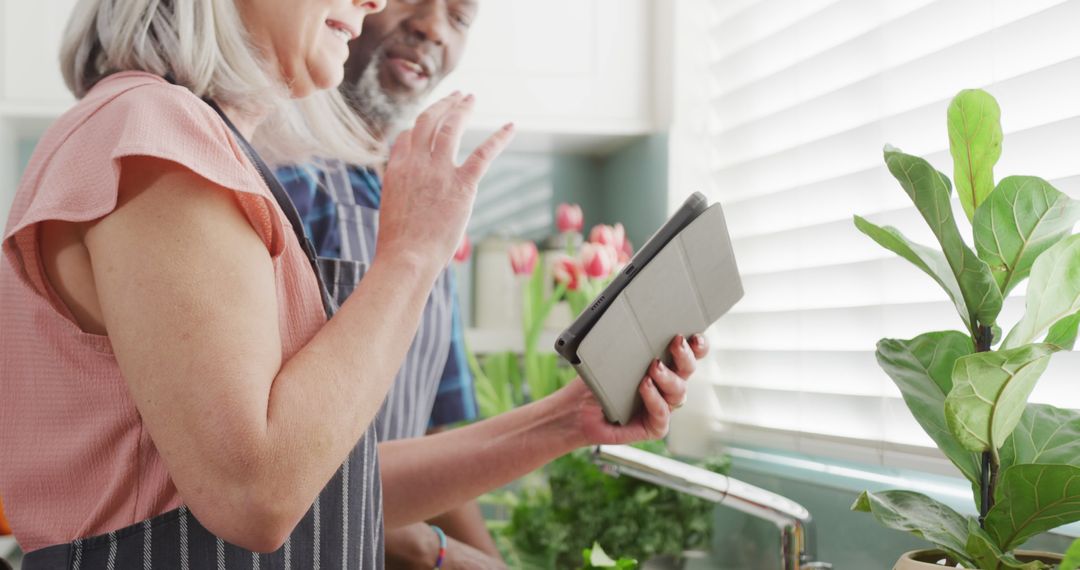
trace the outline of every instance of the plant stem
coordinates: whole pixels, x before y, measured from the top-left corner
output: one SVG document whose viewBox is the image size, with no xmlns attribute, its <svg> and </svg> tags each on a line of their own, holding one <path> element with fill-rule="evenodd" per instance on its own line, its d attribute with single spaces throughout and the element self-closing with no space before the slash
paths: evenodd
<svg viewBox="0 0 1080 570">
<path fill-rule="evenodd" d="M 980 510 L 979 521 L 980 527 L 985 528 L 985 519 L 994 502 L 994 492 L 996 488 L 1000 463 L 996 448 L 982 453 L 980 480 Z M 993 331 L 991 327 L 983 325 L 976 325 L 976 352 L 990 352 L 993 340 Z"/>
</svg>

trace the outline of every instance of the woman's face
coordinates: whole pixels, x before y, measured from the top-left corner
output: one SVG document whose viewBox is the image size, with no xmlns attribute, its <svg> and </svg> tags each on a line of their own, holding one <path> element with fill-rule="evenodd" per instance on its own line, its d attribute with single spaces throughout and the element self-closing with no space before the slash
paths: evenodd
<svg viewBox="0 0 1080 570">
<path fill-rule="evenodd" d="M 316 91 L 335 87 L 342 81 L 345 62 L 349 55 L 348 42 L 359 36 L 365 15 L 383 10 L 387 0 L 236 0 L 242 18 L 253 43 L 277 70 L 289 88 L 293 97 L 304 97 Z"/>
</svg>

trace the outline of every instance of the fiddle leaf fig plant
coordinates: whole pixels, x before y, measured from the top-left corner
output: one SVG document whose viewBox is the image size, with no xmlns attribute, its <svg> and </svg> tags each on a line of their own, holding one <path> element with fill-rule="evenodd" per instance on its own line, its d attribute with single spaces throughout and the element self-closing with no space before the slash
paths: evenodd
<svg viewBox="0 0 1080 570">
<path fill-rule="evenodd" d="M 1019 559 L 1014 551 L 1034 535 L 1080 519 L 1080 412 L 1027 401 L 1055 353 L 1074 348 L 1080 325 L 1080 236 L 1071 233 L 1080 216 L 1080 204 L 1035 176 L 1008 176 L 995 184 L 993 169 L 1003 150 L 999 106 L 991 95 L 981 90 L 960 91 L 948 107 L 947 121 L 954 182 L 922 159 L 886 145 L 884 162 L 931 229 L 937 243 L 929 246 L 911 241 L 898 230 L 855 215 L 855 228 L 882 246 L 906 259 L 939 284 L 955 308 L 964 330 L 928 332 L 911 339 L 882 339 L 875 350 L 879 365 L 897 385 L 911 413 L 941 451 L 971 484 L 977 517 L 966 516 L 929 497 L 909 491 L 865 492 L 856 500 L 852 510 L 870 513 L 885 526 L 924 537 L 943 552 L 950 564 L 972 569 L 1046 569 L 1046 562 Z M 1004 337 L 998 321 L 1004 298 L 1026 279 L 1025 313 Z M 963 211 L 971 222 L 973 249 L 962 235 L 953 213 L 953 182 Z"/>
</svg>

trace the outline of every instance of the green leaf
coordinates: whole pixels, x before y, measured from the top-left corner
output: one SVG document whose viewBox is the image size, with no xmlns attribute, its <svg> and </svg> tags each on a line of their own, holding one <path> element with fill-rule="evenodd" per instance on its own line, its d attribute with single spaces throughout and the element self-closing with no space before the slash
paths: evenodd
<svg viewBox="0 0 1080 570">
<path fill-rule="evenodd" d="M 1053 245 L 1070 234 L 1080 215 L 1080 202 L 1074 201 L 1041 178 L 1028 176 L 1011 176 L 1002 180 L 975 213 L 973 227 L 976 249 L 980 257 L 989 265 L 1003 295 L 1007 295 L 1016 285 L 1028 276 L 1037 257 Z"/>
<path fill-rule="evenodd" d="M 1056 348 L 1045 344 L 1036 344 L 1009 350 L 979 353 L 959 358 L 956 362 L 953 374 L 953 389 L 945 400 L 945 415 L 952 433 L 966 449 L 977 452 L 995 451 L 1000 448 L 1016 426 L 1024 411 L 1027 399 Z"/>
<path fill-rule="evenodd" d="M 1003 553 L 990 536 L 981 528 L 975 519 L 968 519 L 969 535 L 966 547 L 967 552 L 977 565 L 978 568 L 993 568 L 997 570 L 1043 570 L 1049 567 L 1041 561 L 1023 562 L 1011 555 Z"/>
<path fill-rule="evenodd" d="M 1080 539 L 1076 539 L 1067 550 L 1058 570 L 1077 570 L 1080 566 Z"/>
<path fill-rule="evenodd" d="M 594 542 L 591 550 L 591 554 L 588 558 L 588 563 L 593 566 L 602 567 L 615 567 L 616 562 L 606 554 L 598 542 Z"/>
<path fill-rule="evenodd" d="M 1040 404 L 1028 404 L 1025 409 L 1020 421 L 1000 451 L 1001 469 L 1018 464 L 1064 464 L 1080 467 L 1080 411 L 1058 408 L 1053 406 Z"/>
<path fill-rule="evenodd" d="M 1004 551 L 1010 551 L 1021 545 L 1031 536 L 1080 520 L 1080 467 L 1068 465 L 1015 465 L 1004 470 L 998 488 L 996 504 L 990 509 L 985 522 L 987 530 Z"/>
<path fill-rule="evenodd" d="M 1055 324 L 1051 326 L 1044 342 L 1054 345 L 1063 350 L 1072 350 L 1075 344 L 1078 334 L 1078 326 L 1080 326 L 1080 312 L 1077 312 L 1056 322 Z"/>
<path fill-rule="evenodd" d="M 1010 332 L 1004 341 L 1003 348 L 1011 348 L 1032 342 L 1044 331 L 1062 319 L 1070 318 L 1080 310 L 1080 233 L 1063 239 L 1040 255 L 1034 262 L 1026 295 L 1026 311 L 1024 316 Z"/>
<path fill-rule="evenodd" d="M 978 484 L 980 477 L 980 457 L 964 448 L 951 433 L 946 420 L 944 402 L 953 385 L 952 372 L 957 358 L 974 353 L 973 341 L 966 334 L 955 331 L 925 333 L 911 340 L 882 339 L 878 344 L 876 353 L 879 364 L 899 388 L 909 409 L 926 432 L 966 478 L 974 484 Z"/>
<path fill-rule="evenodd" d="M 594 542 L 592 547 L 584 549 L 583 554 L 587 568 L 616 568 L 616 570 L 632 570 L 637 567 L 637 561 L 635 560 L 623 557 L 616 561 L 606 554 L 598 542 Z"/>
<path fill-rule="evenodd" d="M 1002 305 L 1002 296 L 989 268 L 964 241 L 957 227 L 949 198 L 951 190 L 948 179 L 922 158 L 904 154 L 898 150 L 887 147 L 884 154 L 888 168 L 907 193 L 937 238 L 956 279 L 968 311 L 973 334 L 977 324 L 993 326 Z"/>
<path fill-rule="evenodd" d="M 488 355 L 481 368 L 482 373 L 476 376 L 475 383 L 477 395 L 477 402 L 482 416 L 491 417 L 507 412 L 515 407 L 514 387 L 520 384 L 520 371 L 518 365 L 517 355 L 513 351 Z"/>
<path fill-rule="evenodd" d="M 886 527 L 911 533 L 931 542 L 969 567 L 975 567 L 966 553 L 966 546 L 968 539 L 968 523 L 966 518 L 947 506 L 922 494 L 906 491 L 885 491 L 879 493 L 863 492 L 852 506 L 852 511 L 872 513 L 877 520 Z"/>
<path fill-rule="evenodd" d="M 994 187 L 993 168 L 1000 156 L 1003 136 L 1000 121 L 1000 109 L 995 99 L 985 91 L 975 89 L 962 91 L 954 97 L 948 108 L 947 115 L 950 149 L 954 164 L 954 178 L 962 206 L 969 220 L 973 218 L 977 208 L 990 193 Z"/>
<path fill-rule="evenodd" d="M 970 315 L 958 283 L 944 255 L 935 249 L 909 241 L 898 229 L 888 226 L 878 226 L 857 215 L 854 216 L 855 226 L 863 233 L 885 248 L 899 255 L 913 264 L 931 277 L 942 287 L 953 302 L 966 327 L 970 330 L 972 326 Z"/>
</svg>

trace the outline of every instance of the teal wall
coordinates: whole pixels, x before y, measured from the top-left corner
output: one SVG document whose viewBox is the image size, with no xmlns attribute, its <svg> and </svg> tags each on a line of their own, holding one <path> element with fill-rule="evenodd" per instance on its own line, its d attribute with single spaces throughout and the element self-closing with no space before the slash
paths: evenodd
<svg viewBox="0 0 1080 570">
<path fill-rule="evenodd" d="M 21 178 L 22 173 L 29 161 L 37 142 L 38 138 L 22 138 L 18 140 L 17 147 L 16 179 Z"/>
<path fill-rule="evenodd" d="M 580 204 L 584 213 L 586 231 L 597 223 L 623 223 L 634 246 L 640 246 L 666 219 L 668 164 L 666 133 L 640 138 L 607 156 L 557 155 L 519 153 L 504 155 L 496 162 L 480 185 L 470 235 L 475 240 L 490 234 L 507 234 L 539 240 L 554 231 L 554 212 L 557 205 L 564 202 Z"/>
<path fill-rule="evenodd" d="M 556 155 L 554 159 L 553 181 L 554 185 L 553 208 L 561 203 L 575 203 L 581 205 L 584 215 L 586 230 L 605 219 L 606 211 L 601 168 L 602 160 L 595 158 L 576 155 Z"/>
<path fill-rule="evenodd" d="M 600 162 L 600 187 L 603 201 L 602 212 L 605 223 L 621 222 L 627 228 L 627 233 L 635 247 L 640 247 L 667 218 L 668 172 L 668 138 L 666 134 L 657 134 L 643 138 Z"/>
</svg>

